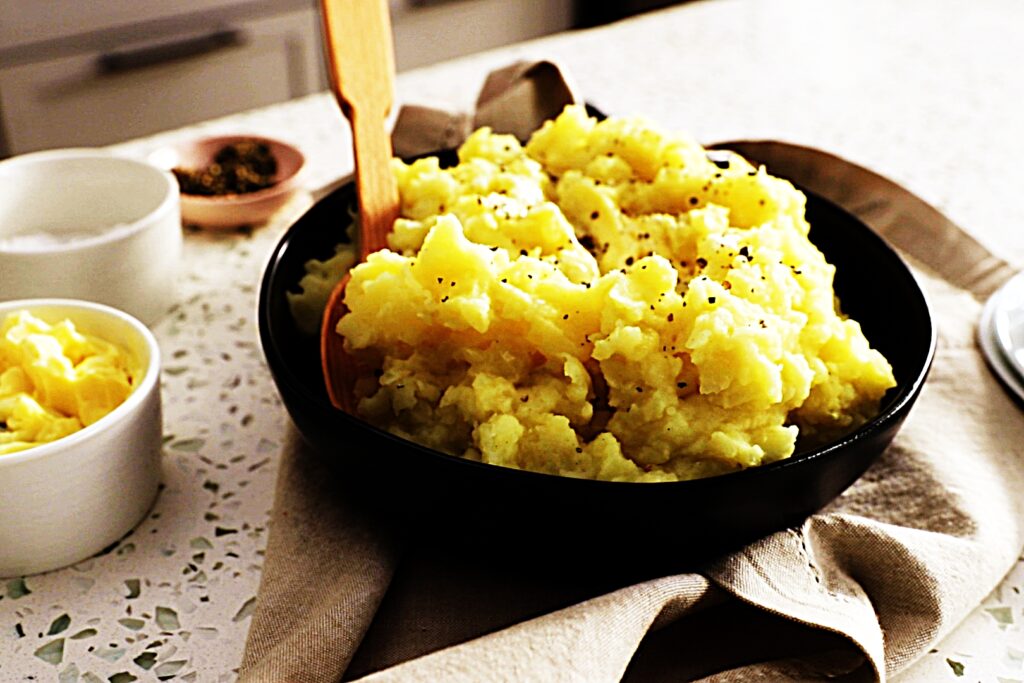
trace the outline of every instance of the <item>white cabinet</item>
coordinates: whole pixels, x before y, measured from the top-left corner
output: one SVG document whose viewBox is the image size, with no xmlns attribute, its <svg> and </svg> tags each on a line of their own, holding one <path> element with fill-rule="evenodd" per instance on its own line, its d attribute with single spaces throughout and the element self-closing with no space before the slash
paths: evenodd
<svg viewBox="0 0 1024 683">
<path fill-rule="evenodd" d="M 175 24 L 164 32 L 133 31 L 131 26 L 107 30 L 107 35 L 86 34 L 85 38 L 57 43 L 43 43 L 43 59 L 23 59 L 9 66 L 0 63 L 0 112 L 3 128 L 1 153 L 16 154 L 43 148 L 102 145 L 284 100 L 322 89 L 325 85 L 320 48 L 319 16 L 313 3 L 279 12 L 191 15 L 188 25 Z M 76 0 L 75 5 L 92 5 Z M 10 48 L 4 54 L 18 54 Z"/>
<path fill-rule="evenodd" d="M 327 88 L 317 0 L 7 0 L 0 0 L 0 158 L 44 148 L 104 145 L 304 95 Z M 574 0 L 390 0 L 398 70 L 403 70 L 571 27 Z"/>
</svg>

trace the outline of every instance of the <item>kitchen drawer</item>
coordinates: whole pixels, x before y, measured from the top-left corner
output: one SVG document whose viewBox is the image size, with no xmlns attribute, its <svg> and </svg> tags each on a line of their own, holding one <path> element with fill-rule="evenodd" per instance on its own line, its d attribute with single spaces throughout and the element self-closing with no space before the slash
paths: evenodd
<svg viewBox="0 0 1024 683">
<path fill-rule="evenodd" d="M 252 0 L 176 0 L 170 3 L 163 0 L 0 0 L 0 49 L 64 39 L 70 36 L 105 30 L 129 28 L 141 21 L 151 21 L 226 9 Z"/>
<path fill-rule="evenodd" d="M 296 97 L 324 87 L 319 46 L 318 15 L 310 8 L 269 17 L 208 27 L 204 32 L 171 36 L 143 44 L 127 44 L 101 52 L 89 52 L 0 69 L 0 105 L 8 154 L 16 154 L 43 148 L 102 145 Z"/>
</svg>

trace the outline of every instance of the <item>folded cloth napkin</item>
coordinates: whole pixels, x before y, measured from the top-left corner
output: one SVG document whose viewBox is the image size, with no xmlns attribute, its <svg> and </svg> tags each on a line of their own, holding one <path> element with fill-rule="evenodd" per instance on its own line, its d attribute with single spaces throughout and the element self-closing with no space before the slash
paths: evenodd
<svg viewBox="0 0 1024 683">
<path fill-rule="evenodd" d="M 973 340 L 982 301 L 1014 270 L 920 199 L 880 176 L 823 152 L 778 142 L 744 142 L 725 145 L 847 208 L 889 240 L 912 264 L 929 297 L 939 336 L 934 365 L 919 401 L 893 444 L 857 483 L 802 525 L 768 536 L 693 573 L 665 575 L 640 581 L 591 567 L 588 572 L 563 572 L 538 558 L 491 555 L 442 530 L 413 539 L 344 492 L 349 485 L 293 434 L 282 455 L 266 563 L 241 669 L 242 682 L 429 681 L 806 680 L 881 681 L 909 666 L 964 618 L 1011 568 L 1024 544 L 1024 418 L 989 372 Z"/>
</svg>

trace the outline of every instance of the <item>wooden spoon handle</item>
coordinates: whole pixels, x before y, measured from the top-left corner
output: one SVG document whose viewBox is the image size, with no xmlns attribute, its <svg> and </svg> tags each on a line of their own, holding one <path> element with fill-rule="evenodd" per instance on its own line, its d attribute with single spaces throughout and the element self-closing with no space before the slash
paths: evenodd
<svg viewBox="0 0 1024 683">
<path fill-rule="evenodd" d="M 365 262 L 367 255 L 386 247 L 386 238 L 400 212 L 398 190 L 390 165 L 392 150 L 389 137 L 384 127 L 384 117 L 366 114 L 357 109 L 350 114 L 354 138 L 354 149 L 357 189 L 360 200 L 360 260 Z M 385 164 L 373 160 L 385 159 Z M 366 130 L 375 126 L 377 130 Z"/>
<path fill-rule="evenodd" d="M 392 151 L 385 123 L 393 102 L 394 62 L 389 13 L 387 0 L 321 0 L 321 5 L 333 88 L 342 109 L 352 127 L 358 193 L 360 200 L 362 258 L 386 246 L 386 236 L 398 214 L 398 193 L 390 167 Z"/>
</svg>

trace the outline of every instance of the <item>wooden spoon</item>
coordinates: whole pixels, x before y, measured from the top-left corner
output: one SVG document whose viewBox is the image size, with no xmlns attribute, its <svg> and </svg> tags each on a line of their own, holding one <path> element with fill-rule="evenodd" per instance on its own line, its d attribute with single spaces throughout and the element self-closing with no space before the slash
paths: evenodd
<svg viewBox="0 0 1024 683">
<path fill-rule="evenodd" d="M 386 246 L 386 237 L 399 213 L 398 191 L 390 166 L 392 153 L 390 138 L 384 125 L 393 101 L 394 58 L 387 0 L 321 0 L 321 4 L 332 89 L 352 129 L 360 231 L 359 240 L 361 261 Z M 333 290 L 324 313 L 321 332 L 321 360 L 327 392 L 333 405 L 350 414 L 355 414 L 354 386 L 358 368 L 354 360 L 345 350 L 342 337 L 336 333 L 337 322 L 347 311 L 343 298 L 350 277 L 346 274 Z"/>
</svg>

